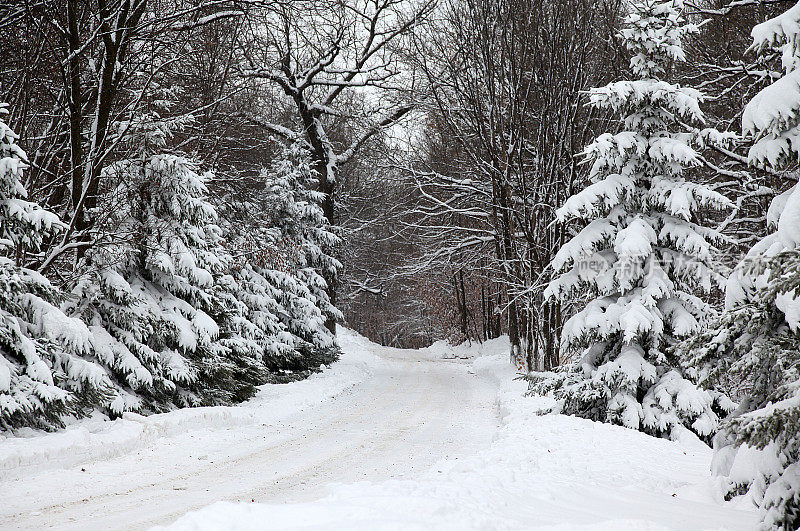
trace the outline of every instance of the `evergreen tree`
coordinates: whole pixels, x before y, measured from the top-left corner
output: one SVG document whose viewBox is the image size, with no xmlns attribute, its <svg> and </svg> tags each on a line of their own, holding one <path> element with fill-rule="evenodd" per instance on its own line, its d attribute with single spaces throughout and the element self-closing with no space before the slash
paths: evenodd
<svg viewBox="0 0 800 531">
<path fill-rule="evenodd" d="M 704 118 L 698 104 L 704 97 L 699 91 L 664 81 L 671 63 L 685 61 L 681 40 L 698 29 L 684 20 L 682 0 L 634 2 L 621 34 L 631 55 L 630 67 L 634 80 L 616 82 L 590 91 L 590 105 L 622 114 L 621 132 L 601 134 L 584 152 L 593 163 L 590 186 L 573 196 L 556 212 L 560 221 L 572 218 L 588 220 L 588 224 L 558 251 L 552 266 L 563 273 L 548 286 L 546 296 L 564 299 L 586 292 L 593 296 L 584 309 L 569 319 L 562 330 L 562 351 L 579 353 L 558 375 L 532 376 L 532 391 L 554 391 L 565 412 L 621 425 L 656 435 L 675 436 L 677 427 L 686 426 L 700 436 L 708 437 L 718 426 L 718 415 L 727 404 L 722 396 L 697 388 L 684 374 L 678 361 L 666 351 L 680 337 L 694 333 L 711 310 L 695 293 L 707 291 L 724 280 L 714 269 L 715 243 L 722 239 L 718 232 L 697 223 L 700 208 L 725 208 L 730 201 L 709 188 L 686 179 L 683 170 L 699 165 L 698 154 L 691 145 L 715 138 L 712 131 L 697 135 L 681 132 L 681 120 L 701 124 Z"/>
<path fill-rule="evenodd" d="M 714 441 L 715 453 L 712 468 L 727 497 L 745 494 L 761 509 L 764 529 L 797 529 L 800 525 L 800 333 L 800 191 L 794 186 L 773 200 L 767 215 L 767 223 L 776 230 L 754 246 L 732 274 L 726 287 L 726 312 L 708 330 L 680 346 L 679 350 L 695 369 L 702 383 L 745 397 L 740 405 L 726 421 Z M 749 163 L 778 169 L 800 152 L 800 132 L 797 119 L 800 109 L 800 9 L 800 3 L 786 12 L 755 27 L 752 33 L 755 49 L 776 45 L 781 53 L 785 75 L 758 93 L 747 105 L 743 114 L 743 131 L 756 139 L 749 152 Z"/>
<path fill-rule="evenodd" d="M 16 144 L 17 136 L 0 118 L 0 430 L 24 426 L 51 428 L 60 426 L 66 414 L 80 415 L 89 405 L 113 399 L 111 384 L 102 368 L 93 361 L 94 345 L 92 335 L 82 321 L 67 317 L 58 307 L 60 294 L 43 276 L 22 266 L 20 261 L 27 253 L 38 254 L 42 249 L 43 238 L 64 227 L 56 215 L 27 200 L 27 193 L 22 183 L 23 171 L 28 167 L 25 152 Z M 4 105 L 0 105 L 0 117 L 7 112 Z"/>
<path fill-rule="evenodd" d="M 74 290 L 75 300 L 70 309 L 84 318 L 105 348 L 105 363 L 117 377 L 127 399 L 120 409 L 142 409 L 144 397 L 148 409 L 207 403 L 206 396 L 213 391 L 210 382 L 220 373 L 231 369 L 226 359 L 227 350 L 220 341 L 220 326 L 214 317 L 224 313 L 217 280 L 224 272 L 225 264 L 210 242 L 217 237 L 213 223 L 216 213 L 204 198 L 205 178 L 199 175 L 195 164 L 181 156 L 158 154 L 116 163 L 107 170 L 107 177 L 120 182 L 115 194 L 119 201 L 110 220 L 124 240 L 114 245 L 100 246 L 88 253 L 84 267 L 93 274 L 81 280 Z"/>
<path fill-rule="evenodd" d="M 255 270 L 275 288 L 281 306 L 280 319 L 295 340 L 295 348 L 301 353 L 314 356 L 306 364 L 332 360 L 336 350 L 335 336 L 325 327 L 326 320 L 341 321 L 342 315 L 331 303 L 327 294 L 325 277 L 335 278 L 342 264 L 322 250 L 336 247 L 337 240 L 320 206 L 324 195 L 312 189 L 316 178 L 310 166 L 308 153 L 298 141 L 284 148 L 281 155 L 274 160 L 270 168 L 263 171 L 261 176 L 265 186 L 262 198 L 264 207 L 270 218 L 268 223 L 270 239 L 275 250 L 269 260 Z"/>
<path fill-rule="evenodd" d="M 83 267 L 87 274 L 76 286 L 69 310 L 85 319 L 103 348 L 103 363 L 115 375 L 122 399 L 114 403 L 112 414 L 127 410 L 157 411 L 175 406 L 225 403 L 246 398 L 253 393 L 253 384 L 264 383 L 267 373 L 263 360 L 264 335 L 272 333 L 247 320 L 247 306 L 236 298 L 240 287 L 229 273 L 232 259 L 222 246 L 216 211 L 206 198 L 208 175 L 199 175 L 197 165 L 184 156 L 150 152 L 162 148 L 171 126 L 147 117 L 132 125 L 130 138 L 141 142 L 140 156 L 108 166 L 104 178 L 117 184 L 107 222 L 117 237 L 112 245 L 98 245 L 87 254 Z"/>
<path fill-rule="evenodd" d="M 221 221 L 230 247 L 238 257 L 234 275 L 240 287 L 239 297 L 249 308 L 249 320 L 262 323 L 272 331 L 265 361 L 270 370 L 277 372 L 285 370 L 304 371 L 335 360 L 338 350 L 334 335 L 325 327 L 326 319 L 341 320 L 341 314 L 331 303 L 328 297 L 323 272 L 336 273 L 341 266 L 339 262 L 325 253 L 322 248 L 332 248 L 337 241 L 319 205 L 323 195 L 313 190 L 315 176 L 309 165 L 308 153 L 298 140 L 286 146 L 282 145 L 269 167 L 262 170 L 255 185 L 246 190 L 236 190 L 232 196 L 222 198 L 227 217 Z"/>
<path fill-rule="evenodd" d="M 733 396 L 743 396 L 741 403 L 724 422 L 714 440 L 713 472 L 723 493 L 728 498 L 744 494 L 761 509 L 764 529 L 797 529 L 800 513 L 800 390 L 800 336 L 798 332 L 798 314 L 782 303 L 793 299 L 795 293 L 800 293 L 800 251 L 784 251 L 770 256 L 752 254 L 739 265 L 728 293 L 738 291 L 737 285 L 748 284 L 746 298 L 731 300 L 731 305 L 708 329 L 679 345 L 676 351 L 687 359 L 687 365 L 693 368 L 700 383 L 711 389 L 721 390 Z"/>
</svg>

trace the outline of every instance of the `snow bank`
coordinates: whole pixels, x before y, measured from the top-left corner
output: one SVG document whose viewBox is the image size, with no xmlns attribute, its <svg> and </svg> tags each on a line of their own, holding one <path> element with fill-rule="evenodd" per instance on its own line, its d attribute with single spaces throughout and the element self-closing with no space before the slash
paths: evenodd
<svg viewBox="0 0 800 531">
<path fill-rule="evenodd" d="M 251 412 L 236 407 L 208 407 L 180 410 L 148 417 L 127 412 L 123 418 L 113 421 L 98 419 L 81 421 L 60 432 L 43 434 L 33 430 L 21 431 L 18 437 L 0 437 L 0 480 L 17 477 L 47 469 L 70 467 L 93 461 L 111 458 L 135 451 L 161 437 L 171 436 L 200 427 L 207 428 L 229 427 L 253 421 Z"/>
<path fill-rule="evenodd" d="M 485 341 L 481 343 L 472 341 L 466 341 L 458 345 L 453 345 L 444 340 L 437 341 L 428 347 L 420 349 L 416 352 L 424 353 L 435 359 L 468 359 L 485 356 L 489 356 L 503 354 L 507 357 L 510 350 L 510 345 L 508 336 L 504 335 L 497 338 Z"/>
<path fill-rule="evenodd" d="M 173 531 L 213 529 L 257 530 L 267 523 L 270 529 L 566 529 L 750 529 L 758 522 L 755 512 L 739 511 L 714 499 L 708 468 L 712 451 L 704 445 L 679 443 L 653 438 L 632 430 L 561 415 L 540 416 L 537 412 L 553 405 L 546 397 L 524 398 L 525 382 L 513 381 L 513 368 L 508 365 L 506 353 L 478 357 L 470 368 L 477 376 L 502 382 L 497 400 L 503 423 L 490 447 L 467 459 L 444 459 L 419 479 L 330 485 L 330 495 L 314 502 L 287 505 L 221 502 L 188 514 L 167 528 Z"/>
<path fill-rule="evenodd" d="M 287 384 L 270 384 L 261 386 L 256 396 L 239 406 L 225 406 L 189 408 L 149 416 L 127 413 L 120 419 L 110 421 L 100 418 L 81 420 L 56 433 L 48 433 L 29 429 L 21 430 L 13 436 L 0 436 L 0 481 L 54 468 L 66 468 L 128 454 L 144 447 L 160 438 L 173 436 L 198 429 L 219 429 L 259 423 L 272 423 L 313 405 L 324 402 L 365 380 L 382 361 L 369 351 L 368 340 L 349 330 L 339 329 L 339 339 L 344 351 L 341 359 L 330 367 L 304 380 Z"/>
</svg>

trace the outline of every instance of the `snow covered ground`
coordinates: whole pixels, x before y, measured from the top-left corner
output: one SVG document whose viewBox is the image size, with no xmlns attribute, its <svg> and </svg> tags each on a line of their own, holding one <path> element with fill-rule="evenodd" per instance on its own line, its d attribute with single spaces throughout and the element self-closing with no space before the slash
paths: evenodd
<svg viewBox="0 0 800 531">
<path fill-rule="evenodd" d="M 548 399 L 521 397 L 526 385 L 514 380 L 502 340 L 478 347 L 436 345 L 415 352 L 379 347 L 354 334 L 343 333 L 344 358 L 322 374 L 305 381 L 279 386 L 265 386 L 256 398 L 240 407 L 184 410 L 146 418 L 135 416 L 114 422 L 86 421 L 62 433 L 0 440 L 0 528 L 145 528 L 167 524 L 171 530 L 205 529 L 752 529 L 757 521 L 754 511 L 717 500 L 708 473 L 710 450 L 690 440 L 682 444 L 655 439 L 630 430 L 569 417 L 535 414 Z"/>
</svg>

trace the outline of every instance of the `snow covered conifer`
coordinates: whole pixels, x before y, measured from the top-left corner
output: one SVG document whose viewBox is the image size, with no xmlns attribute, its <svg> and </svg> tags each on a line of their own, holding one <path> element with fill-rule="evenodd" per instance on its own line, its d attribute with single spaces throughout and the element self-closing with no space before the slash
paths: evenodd
<svg viewBox="0 0 800 531">
<path fill-rule="evenodd" d="M 730 300 L 731 304 L 715 323 L 702 333 L 680 345 L 679 350 L 697 372 L 700 382 L 710 388 L 721 389 L 732 395 L 744 395 L 742 402 L 724 422 L 714 440 L 714 455 L 712 470 L 725 497 L 745 495 L 762 510 L 763 529 L 796 529 L 800 519 L 800 342 L 798 314 L 792 307 L 795 294 L 800 292 L 800 251 L 782 251 L 774 255 L 758 255 L 765 250 L 757 244 L 756 249 L 735 271 L 727 294 L 736 293 L 745 285 L 746 299 Z"/>
<path fill-rule="evenodd" d="M 105 363 L 114 372 L 125 391 L 127 402 L 117 404 L 116 410 L 141 409 L 144 396 L 147 408 L 205 403 L 210 380 L 220 371 L 231 370 L 225 359 L 226 350 L 220 342 L 220 327 L 214 315 L 222 312 L 216 279 L 224 272 L 225 264 L 210 243 L 215 237 L 215 211 L 205 199 L 205 184 L 194 163 L 179 155 L 157 154 L 119 162 L 109 169 L 107 176 L 120 182 L 116 192 L 119 203 L 110 222 L 125 239 L 118 245 L 99 247 L 87 255 L 87 267 L 95 273 L 79 283 L 74 292 L 77 297 L 74 308 L 91 326 L 94 333 L 104 345 Z"/>
<path fill-rule="evenodd" d="M 341 321 L 342 315 L 329 300 L 322 271 L 333 279 L 341 266 L 338 260 L 326 254 L 322 249 L 335 247 L 337 237 L 333 234 L 320 206 L 322 194 L 311 189 L 314 178 L 309 162 L 308 153 L 298 141 L 284 148 L 282 155 L 275 159 L 270 168 L 262 172 L 265 188 L 263 198 L 267 211 L 271 213 L 270 228 L 279 263 L 267 264 L 258 271 L 277 288 L 283 308 L 282 319 L 289 332 L 298 339 L 298 348 L 316 353 L 331 353 L 335 348 L 335 339 L 332 333 L 325 328 L 326 319 Z"/>
<path fill-rule="evenodd" d="M 706 385 L 726 388 L 731 392 L 745 391 L 742 403 L 726 421 L 714 441 L 715 453 L 712 467 L 725 496 L 747 495 L 762 510 L 763 529 L 798 529 L 800 523 L 800 194 L 797 184 L 774 199 L 767 213 L 767 223 L 776 230 L 754 246 L 729 278 L 726 288 L 726 311 L 714 325 L 681 348 Z M 758 93 L 746 106 L 742 118 L 743 132 L 755 140 L 749 151 L 749 163 L 779 169 L 800 154 L 800 128 L 797 118 L 800 114 L 800 3 L 781 15 L 756 26 L 752 32 L 755 49 L 772 46 L 780 48 L 785 75 Z"/>
<path fill-rule="evenodd" d="M 233 274 L 240 287 L 237 297 L 248 307 L 249 320 L 272 332 L 266 335 L 265 362 L 272 371 L 310 369 L 335 358 L 337 349 L 334 337 L 325 326 L 326 319 L 340 320 L 341 314 L 329 301 L 321 272 L 339 270 L 340 264 L 322 250 L 323 246 L 332 245 L 336 240 L 319 205 L 322 196 L 313 190 L 313 174 L 308 161 L 308 154 L 299 142 L 282 147 L 269 167 L 262 169 L 256 185 L 247 190 L 236 190 L 237 201 L 222 198 L 228 216 L 221 220 L 230 247 L 237 256 Z"/>
<path fill-rule="evenodd" d="M 0 430 L 24 426 L 51 428 L 61 425 L 63 416 L 69 413 L 80 414 L 82 408 L 96 402 L 102 402 L 111 396 L 111 385 L 103 369 L 92 361 L 94 348 L 91 334 L 83 322 L 66 316 L 58 307 L 60 295 L 43 276 L 22 266 L 18 260 L 26 253 L 39 253 L 45 235 L 63 227 L 56 215 L 27 200 L 27 193 L 22 183 L 23 172 L 27 167 L 26 154 L 16 143 L 17 137 L 1 118 L 6 111 L 4 104 L 0 106 Z"/>
<path fill-rule="evenodd" d="M 130 410 L 155 411 L 175 406 L 221 403 L 246 398 L 263 375 L 259 329 L 244 316 L 246 311 L 236 296 L 239 287 L 229 273 L 231 258 L 221 245 L 216 211 L 207 199 L 206 176 L 199 173 L 197 164 L 182 155 L 151 152 L 162 147 L 169 130 L 161 121 L 144 119 L 130 128 L 140 128 L 130 138 L 143 139 L 139 156 L 119 162 L 107 168 L 105 178 L 116 183 L 108 223 L 117 237 L 112 245 L 98 245 L 87 253 L 85 268 L 87 275 L 76 285 L 71 310 L 86 320 L 103 349 L 103 363 L 115 375 L 122 397 L 111 408 L 114 413 Z"/>
<path fill-rule="evenodd" d="M 546 295 L 563 299 L 588 293 L 593 296 L 584 309 L 569 319 L 562 330 L 562 352 L 576 353 L 578 358 L 555 375 L 531 378 L 533 391 L 553 390 L 563 405 L 563 412 L 622 425 L 657 435 L 675 436 L 682 425 L 705 437 L 715 432 L 722 403 L 719 396 L 697 388 L 682 372 L 679 362 L 666 352 L 676 339 L 694 333 L 707 314 L 707 306 L 696 294 L 724 281 L 714 270 L 715 242 L 722 238 L 717 232 L 696 222 L 700 208 L 726 208 L 730 201 L 709 188 L 685 178 L 684 171 L 700 164 L 692 143 L 701 140 L 698 135 L 681 132 L 680 119 L 695 124 L 704 122 L 699 103 L 704 97 L 699 91 L 664 81 L 671 63 L 685 61 L 681 39 L 698 30 L 682 18 L 683 0 L 633 2 L 631 14 L 626 18 L 622 36 L 632 56 L 629 68 L 633 78 L 590 90 L 590 104 L 596 107 L 622 113 L 621 132 L 601 134 L 584 152 L 592 163 L 590 186 L 569 198 L 557 212 L 558 220 L 579 219 L 589 223 L 558 251 L 552 266 L 563 273 L 547 287 Z"/>
</svg>

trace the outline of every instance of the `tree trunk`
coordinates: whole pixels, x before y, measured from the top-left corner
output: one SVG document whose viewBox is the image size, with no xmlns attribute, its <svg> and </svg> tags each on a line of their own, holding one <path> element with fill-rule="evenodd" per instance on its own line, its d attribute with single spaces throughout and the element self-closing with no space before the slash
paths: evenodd
<svg viewBox="0 0 800 531">
<path fill-rule="evenodd" d="M 73 229 L 79 231 L 85 230 L 85 220 L 83 215 L 82 198 L 84 191 L 84 173 L 82 145 L 82 136 L 83 116 L 82 118 L 80 56 L 77 52 L 81 47 L 78 22 L 78 11 L 77 0 L 68 0 L 67 8 L 68 28 L 67 36 L 69 53 L 68 70 L 69 81 L 68 86 L 68 101 L 70 124 L 71 190 L 71 196 L 73 211 Z"/>
</svg>

